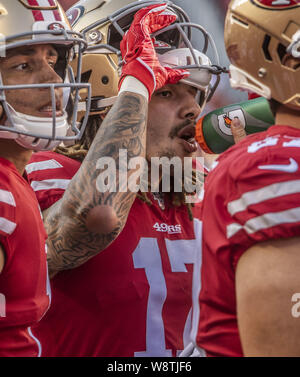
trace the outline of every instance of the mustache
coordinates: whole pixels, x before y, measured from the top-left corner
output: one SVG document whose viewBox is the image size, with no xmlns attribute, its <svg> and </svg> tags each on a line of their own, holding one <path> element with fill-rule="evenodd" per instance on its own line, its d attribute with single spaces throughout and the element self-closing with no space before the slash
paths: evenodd
<svg viewBox="0 0 300 377">
<path fill-rule="evenodd" d="M 170 131 L 168 136 L 172 139 L 176 137 L 181 130 L 187 126 L 196 126 L 196 121 L 194 120 L 188 119 L 183 122 L 175 127 Z"/>
</svg>

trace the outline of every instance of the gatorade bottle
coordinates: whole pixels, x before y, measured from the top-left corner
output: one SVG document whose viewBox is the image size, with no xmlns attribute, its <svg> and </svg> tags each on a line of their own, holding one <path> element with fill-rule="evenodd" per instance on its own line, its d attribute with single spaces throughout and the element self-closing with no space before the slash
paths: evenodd
<svg viewBox="0 0 300 377">
<path fill-rule="evenodd" d="M 195 137 L 201 148 L 204 152 L 212 154 L 218 154 L 223 152 L 235 143 L 231 131 L 231 123 L 234 118 L 238 117 L 245 129 L 247 135 L 250 134 L 263 131 L 275 123 L 275 120 L 270 108 L 268 101 L 262 97 L 261 97 L 224 107 L 213 111 L 200 118 L 196 126 L 196 135 Z"/>
</svg>

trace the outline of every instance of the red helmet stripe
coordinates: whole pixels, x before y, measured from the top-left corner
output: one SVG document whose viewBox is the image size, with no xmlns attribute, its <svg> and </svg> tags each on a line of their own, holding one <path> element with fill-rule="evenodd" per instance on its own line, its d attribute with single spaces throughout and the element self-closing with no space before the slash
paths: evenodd
<svg viewBox="0 0 300 377">
<path fill-rule="evenodd" d="M 56 21 L 62 21 L 61 15 L 60 14 L 58 10 L 54 10 L 53 13 Z M 51 6 L 55 6 L 56 4 L 54 0 L 48 0 L 50 5 Z"/>
<path fill-rule="evenodd" d="M 59 12 L 60 11 L 54 10 L 56 11 L 53 11 L 54 16 L 56 21 L 62 21 L 61 16 Z"/>
<path fill-rule="evenodd" d="M 32 10 L 32 11 L 35 21 L 44 21 L 44 18 L 42 12 L 38 10 Z M 38 1 L 36 0 L 27 0 L 28 5 L 31 6 L 39 6 Z"/>
<path fill-rule="evenodd" d="M 278 10 L 283 10 L 292 8 L 300 6 L 300 1 L 298 0 L 251 0 L 259 6 L 262 7 L 273 10 L 275 9 Z"/>
</svg>

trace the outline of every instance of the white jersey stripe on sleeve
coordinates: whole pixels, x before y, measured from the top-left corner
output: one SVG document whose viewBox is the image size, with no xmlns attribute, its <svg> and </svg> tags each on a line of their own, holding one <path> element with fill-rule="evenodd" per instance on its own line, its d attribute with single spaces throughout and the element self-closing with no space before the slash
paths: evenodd
<svg viewBox="0 0 300 377">
<path fill-rule="evenodd" d="M 16 223 L 10 221 L 2 217 L 0 217 L 0 231 L 1 231 L 9 235 L 13 233 L 16 227 Z"/>
<path fill-rule="evenodd" d="M 0 189 L 0 202 L 5 203 L 12 206 L 16 207 L 16 205 L 14 197 L 12 193 L 6 190 Z"/>
<path fill-rule="evenodd" d="M 63 167 L 60 163 L 53 159 L 49 160 L 31 163 L 26 166 L 26 170 L 27 174 L 31 174 L 33 172 L 42 170 L 53 169 L 61 168 Z"/>
<path fill-rule="evenodd" d="M 229 214 L 233 215 L 239 212 L 246 210 L 249 205 L 257 204 L 270 199 L 277 198 L 281 196 L 286 195 L 300 193 L 300 180 L 292 180 L 278 183 L 274 183 L 259 189 L 251 191 L 245 193 L 238 199 L 228 203 L 227 207 Z"/>
<path fill-rule="evenodd" d="M 293 223 L 300 222 L 300 207 L 296 207 L 288 210 L 277 212 L 271 213 L 267 213 L 263 215 L 255 217 L 247 221 L 243 226 L 239 224 L 235 223 L 230 224 L 227 228 L 227 238 L 230 238 L 235 235 L 238 231 L 242 229 L 248 233 L 246 234 L 252 234 L 264 229 L 289 223 Z"/>
<path fill-rule="evenodd" d="M 232 223 L 227 226 L 227 239 L 231 238 L 233 236 L 239 231 L 244 228 L 243 227 L 243 226 L 237 223 Z"/>
<path fill-rule="evenodd" d="M 70 179 L 47 179 L 49 180 L 37 181 L 32 181 L 31 183 L 31 187 L 32 187 L 34 191 L 46 190 L 55 189 L 63 189 L 65 190 L 67 188 L 70 181 Z"/>
</svg>

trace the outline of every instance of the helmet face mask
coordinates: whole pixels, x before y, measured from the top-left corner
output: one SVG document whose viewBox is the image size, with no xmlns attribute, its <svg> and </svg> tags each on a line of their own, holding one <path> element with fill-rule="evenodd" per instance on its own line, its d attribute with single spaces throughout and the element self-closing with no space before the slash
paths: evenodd
<svg viewBox="0 0 300 377">
<path fill-rule="evenodd" d="M 3 110 L 0 122 L 0 138 L 12 139 L 25 148 L 35 150 L 52 149 L 63 140 L 76 139 L 81 138 L 88 115 L 88 111 L 82 129 L 78 128 L 76 121 L 79 101 L 79 91 L 83 89 L 90 93 L 90 84 L 80 84 L 80 77 L 76 81 L 71 72 L 69 65 L 75 53 L 78 54 L 77 63 L 77 71 L 81 70 L 82 51 L 86 48 L 87 44 L 81 35 L 72 30 L 63 11 L 56 1 L 50 0 L 51 6 L 37 5 L 32 6 L 31 4 L 45 4 L 45 2 L 28 0 L 2 0 L 0 6 L 0 30 L 4 37 L 0 47 L 0 59 L 9 59 L 10 51 L 22 51 L 28 47 L 51 45 L 57 52 L 57 60 L 53 69 L 61 79 L 61 83 L 43 81 L 32 84 L 27 84 L 20 79 L 14 81 L 15 85 L 6 82 L 6 78 L 0 73 L 0 102 Z M 30 91 L 34 94 L 47 91 L 53 114 L 49 116 L 33 116 L 31 112 L 24 113 L 13 107 L 13 102 L 9 103 L 7 98 L 11 98 L 11 93 L 19 95 Z M 62 115 L 56 115 L 57 101 L 56 95 L 60 90 L 63 94 L 63 104 Z M 71 120 L 66 108 L 72 97 L 74 115 Z M 17 13 L 23 21 L 16 28 L 14 20 Z M 70 127 L 73 132 L 73 136 L 66 136 Z"/>
<path fill-rule="evenodd" d="M 112 103 L 118 92 L 118 82 L 122 64 L 120 49 L 120 43 L 124 34 L 130 26 L 137 11 L 150 5 L 162 3 L 158 0 L 143 0 L 139 1 L 125 0 L 109 0 L 105 2 L 98 0 L 86 0 L 77 3 L 67 11 L 74 29 L 84 34 L 89 45 L 83 60 L 83 65 L 89 60 L 95 60 L 91 64 L 86 63 L 87 69 L 92 71 L 89 82 L 99 81 L 92 85 L 92 98 L 112 98 Z M 213 40 L 207 31 L 199 25 L 191 23 L 186 13 L 170 1 L 165 1 L 171 11 L 177 15 L 177 22 L 153 34 L 156 51 L 162 64 L 179 68 L 191 70 L 190 80 L 185 83 L 196 87 L 205 93 L 207 99 L 212 95 L 220 80 L 215 80 L 215 85 L 211 86 L 211 77 L 214 73 L 218 75 L 221 73 L 218 54 Z M 181 65 L 169 65 L 165 59 L 160 59 L 165 54 L 176 56 L 176 49 L 178 53 L 178 61 Z M 203 47 L 201 51 L 194 50 L 191 42 L 192 32 L 195 39 L 203 40 Z M 214 66 L 207 57 L 199 61 L 199 54 L 204 57 L 210 45 L 214 54 Z M 101 111 L 109 103 L 99 100 L 97 106 L 92 107 L 92 111 Z M 204 87 L 199 88 L 199 75 L 204 86 L 203 76 L 206 69 L 207 75 L 207 81 Z M 102 85 L 101 81 L 106 75 L 109 85 Z M 102 64 L 96 64 L 97 55 Z M 109 74 L 102 74 L 105 69 Z M 88 71 L 83 67 L 83 72 Z M 96 71 L 99 66 L 99 72 Z"/>
<path fill-rule="evenodd" d="M 107 35 L 107 44 L 119 50 L 120 43 L 124 34 L 129 28 L 133 20 L 135 14 L 138 10 L 157 3 L 161 3 L 161 1 L 151 0 L 143 0 L 139 1 L 126 1 L 129 4 L 111 14 L 105 19 L 99 21 L 99 26 L 104 25 L 108 22 Z M 160 31 L 158 32 L 160 36 L 159 40 L 174 48 L 174 47 L 179 48 L 182 42 L 182 36 L 176 28 L 171 27 L 168 31 Z M 185 23 L 190 24 L 189 18 L 183 10 L 175 5 L 170 1 L 165 1 L 169 4 L 169 9 L 176 13 L 178 23 Z M 189 39 L 191 38 L 191 29 L 187 24 L 183 29 L 183 33 L 186 33 Z M 82 31 L 86 34 L 90 28 L 94 28 L 94 25 L 91 25 Z"/>
<path fill-rule="evenodd" d="M 232 0 L 229 5 L 225 23 L 225 45 L 231 64 L 230 68 L 231 76 L 231 86 L 236 89 L 249 90 L 269 99 L 273 99 L 282 104 L 293 109 L 300 110 L 300 25 L 299 21 L 300 15 L 300 3 L 296 0 L 285 1 L 253 0 L 244 1 Z"/>
</svg>

